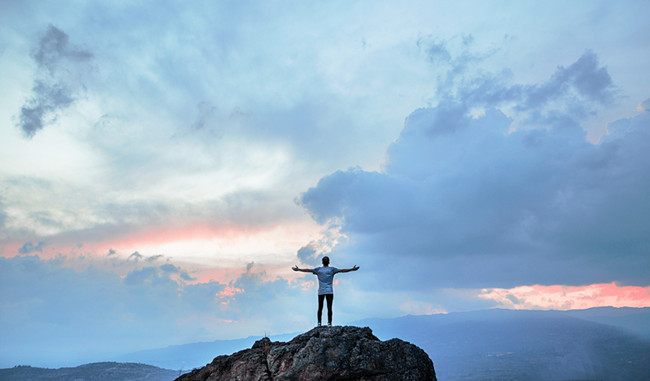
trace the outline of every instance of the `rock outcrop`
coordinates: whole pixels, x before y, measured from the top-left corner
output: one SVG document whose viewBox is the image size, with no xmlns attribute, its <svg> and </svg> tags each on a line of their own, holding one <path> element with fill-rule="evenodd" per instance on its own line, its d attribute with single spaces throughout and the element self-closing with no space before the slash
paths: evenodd
<svg viewBox="0 0 650 381">
<path fill-rule="evenodd" d="M 263 380 L 425 380 L 436 380 L 433 363 L 426 353 L 417 346 L 398 339 L 382 341 L 373 335 L 371 329 L 348 326 L 319 327 L 297 336 L 289 342 L 273 342 L 266 338 L 259 340 L 249 349 L 237 352 L 229 356 L 220 356 L 204 367 L 181 376 L 176 381 Z"/>
</svg>

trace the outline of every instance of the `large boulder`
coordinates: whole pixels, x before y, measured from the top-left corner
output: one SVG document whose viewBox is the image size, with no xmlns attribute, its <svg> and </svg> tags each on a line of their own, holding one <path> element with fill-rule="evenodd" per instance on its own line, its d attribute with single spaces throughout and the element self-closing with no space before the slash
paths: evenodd
<svg viewBox="0 0 650 381">
<path fill-rule="evenodd" d="M 273 342 L 266 338 L 259 340 L 249 349 L 237 352 L 229 356 L 220 356 L 204 367 L 181 376 L 176 381 L 263 380 L 429 380 L 436 380 L 433 363 L 426 353 L 417 346 L 398 339 L 382 341 L 373 335 L 371 329 L 349 326 L 318 327 L 297 336 L 289 342 Z"/>
</svg>

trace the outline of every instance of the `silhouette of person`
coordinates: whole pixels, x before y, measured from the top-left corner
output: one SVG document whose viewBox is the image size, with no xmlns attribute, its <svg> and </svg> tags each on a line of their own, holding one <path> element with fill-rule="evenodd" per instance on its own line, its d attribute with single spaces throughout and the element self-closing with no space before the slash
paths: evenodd
<svg viewBox="0 0 650 381">
<path fill-rule="evenodd" d="M 354 267 L 347 269 L 340 269 L 329 266 L 329 257 L 325 256 L 322 259 L 323 266 L 312 269 L 300 269 L 297 265 L 292 267 L 292 271 L 310 272 L 317 276 L 319 281 L 318 296 L 318 307 L 317 316 L 318 326 L 321 326 L 323 305 L 324 298 L 327 302 L 328 318 L 328 325 L 332 326 L 332 314 L 333 292 L 333 278 L 335 274 L 356 271 L 360 268 L 355 265 Z"/>
</svg>

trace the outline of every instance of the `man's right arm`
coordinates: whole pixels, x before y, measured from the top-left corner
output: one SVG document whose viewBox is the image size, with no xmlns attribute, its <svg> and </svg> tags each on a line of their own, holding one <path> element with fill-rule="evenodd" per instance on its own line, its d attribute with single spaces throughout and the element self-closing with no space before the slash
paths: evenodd
<svg viewBox="0 0 650 381">
<path fill-rule="evenodd" d="M 300 269 L 297 265 L 293 267 L 292 268 L 293 271 L 297 271 L 304 272 L 313 273 L 313 269 Z"/>
</svg>

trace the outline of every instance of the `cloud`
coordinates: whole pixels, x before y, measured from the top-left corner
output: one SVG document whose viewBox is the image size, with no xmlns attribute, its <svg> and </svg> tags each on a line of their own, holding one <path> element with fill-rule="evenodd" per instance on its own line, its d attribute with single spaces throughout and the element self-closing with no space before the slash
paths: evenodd
<svg viewBox="0 0 650 381">
<path fill-rule="evenodd" d="M 301 195 L 299 201 L 319 224 L 341 223 L 341 232 L 349 237 L 350 244 L 338 247 L 332 254 L 362 262 L 368 272 L 391 272 L 391 281 L 375 285 L 383 289 L 435 287 L 512 287 L 522 284 L 584 284 L 618 282 L 648 285 L 650 221 L 650 170 L 646 164 L 650 159 L 650 121 L 646 113 L 610 125 L 611 132 L 598 146 L 587 142 L 580 123 L 591 112 L 608 105 L 614 100 L 614 87 L 606 69 L 599 66 L 595 53 L 587 52 L 567 68 L 559 67 L 549 80 L 530 85 L 509 85 L 507 77 L 484 74 L 455 81 L 458 85 L 434 107 L 418 109 L 408 117 L 398 139 L 389 147 L 383 171 L 365 171 L 358 167 L 337 171 L 320 179 L 318 184 Z M 373 276 L 360 274 L 364 284 L 371 284 Z M 308 246 L 302 254 L 313 254 L 313 248 Z M 616 132 L 618 126 L 624 126 L 625 133 Z"/>
<path fill-rule="evenodd" d="M 637 107 L 638 110 L 644 112 L 650 111 L 650 98 L 647 99 L 639 103 Z"/>
<path fill-rule="evenodd" d="M 499 308 L 520 309 L 552 309 L 561 310 L 584 309 L 606 305 L 616 307 L 650 307 L 650 287 L 620 286 L 614 283 L 608 284 L 594 284 L 586 286 L 571 287 L 567 286 L 520 286 L 510 289 L 483 289 L 478 296 L 484 299 L 497 301 Z"/>
<path fill-rule="evenodd" d="M 438 132 L 457 125 L 469 108 L 487 108 L 508 105 L 521 114 L 520 124 L 536 127 L 570 123 L 577 125 L 579 120 L 594 115 L 599 108 L 613 105 L 617 100 L 618 92 L 606 67 L 600 66 L 597 54 L 591 50 L 587 50 L 572 64 L 567 67 L 558 66 L 548 80 L 533 84 L 512 84 L 508 82 L 512 75 L 511 70 L 503 69 L 496 73 L 483 72 L 475 70 L 478 65 L 497 53 L 496 49 L 475 53 L 474 40 L 470 34 L 461 38 L 455 38 L 446 41 L 429 37 L 419 39 L 418 46 L 432 62 L 438 71 L 437 91 L 440 102 L 437 109 L 447 108 L 447 118 L 456 115 L 456 119 L 435 123 Z"/>
<path fill-rule="evenodd" d="M 178 267 L 168 263 L 168 264 L 161 265 L 160 268 L 162 270 L 165 272 L 177 273 L 181 270 Z"/>
<path fill-rule="evenodd" d="M 19 126 L 27 137 L 33 137 L 37 131 L 41 130 L 48 121 L 46 117 L 57 111 L 65 108 L 71 105 L 73 101 L 73 91 L 63 84 L 47 84 L 37 79 L 32 90 L 34 94 L 21 109 Z M 54 118 L 48 122 L 54 122 Z"/>
<path fill-rule="evenodd" d="M 575 96 L 583 97 L 588 100 L 604 105 L 610 105 L 614 99 L 613 82 L 606 68 L 599 66 L 597 55 L 592 51 L 587 51 L 574 63 L 566 68 L 560 66 L 548 81 L 538 85 L 531 85 L 523 87 L 524 101 L 518 107 L 525 109 L 537 109 L 546 105 L 564 98 L 571 93 Z"/>
<path fill-rule="evenodd" d="M 87 61 L 93 57 L 92 53 L 70 44 L 68 35 L 64 32 L 53 25 L 49 25 L 46 31 L 39 41 L 39 45 L 32 53 L 33 58 L 40 68 L 47 69 L 52 75 L 60 70 L 60 66 L 64 61 L 75 62 L 83 62 Z"/>
<path fill-rule="evenodd" d="M 164 258 L 164 256 L 160 254 L 156 255 L 150 256 L 146 258 L 146 262 L 154 262 L 158 260 L 159 259 Z"/>
<path fill-rule="evenodd" d="M 125 283 L 129 285 L 141 285 L 145 283 L 155 283 L 165 278 L 159 277 L 158 273 L 154 267 L 145 267 L 141 269 L 134 270 L 128 273 L 124 280 Z"/>
<path fill-rule="evenodd" d="M 1 196 L 0 199 L 0 228 L 4 228 L 6 224 L 7 218 L 7 214 L 4 207 Z M 0 238 L 2 238 L 2 235 L 0 235 Z"/>
<path fill-rule="evenodd" d="M 39 72 L 32 88 L 32 95 L 21 108 L 18 124 L 25 136 L 31 138 L 47 124 L 52 123 L 56 120 L 58 111 L 64 110 L 74 103 L 78 94 L 84 89 L 84 85 L 80 82 L 76 75 L 84 64 L 91 60 L 93 56 L 90 52 L 70 44 L 68 35 L 53 25 L 49 25 L 47 29 L 41 38 L 37 47 L 32 53 L 32 57 L 37 64 Z"/>
<path fill-rule="evenodd" d="M 67 267 L 80 259 L 61 258 L 46 261 L 36 256 L 17 256 L 12 258 L 0 258 L 0 308 L 4 312 L 0 318 L 4 333 L 0 346 L 1 365 L 5 367 L 27 363 L 40 366 L 68 365 L 101 360 L 132 351 L 183 343 L 228 338 L 237 338 L 255 334 L 292 332 L 296 326 L 305 326 L 311 319 L 311 306 L 304 303 L 307 294 L 312 295 L 313 290 L 304 291 L 295 283 L 280 279 L 270 279 L 264 270 L 256 271 L 257 265 L 249 267 L 249 271 L 229 284 L 214 281 L 192 284 L 182 277 L 189 277 L 179 266 L 168 264 L 156 267 L 125 261 L 120 264 L 131 267 L 125 276 L 112 272 L 111 266 L 104 266 L 97 262 L 83 270 Z M 65 350 L 60 350 L 61 339 L 67 343 Z M 109 264 L 118 259 L 112 257 L 104 260 Z"/>
<path fill-rule="evenodd" d="M 21 254 L 29 254 L 35 252 L 42 252 L 44 245 L 45 247 L 45 242 L 39 242 L 35 245 L 30 241 L 31 242 L 26 242 L 19 250 L 20 255 Z"/>
<path fill-rule="evenodd" d="M 345 239 L 345 236 L 340 233 L 340 226 L 330 226 L 328 230 L 323 231 L 319 239 L 310 241 L 308 244 L 302 247 L 297 251 L 297 255 L 300 261 L 311 266 L 320 266 L 322 256 L 328 255 L 337 245 Z"/>
<path fill-rule="evenodd" d="M 181 279 L 188 282 L 197 280 L 197 278 L 195 277 L 193 277 L 186 272 L 182 271 L 179 274 Z"/>
<path fill-rule="evenodd" d="M 166 263 L 166 264 L 159 266 L 160 270 L 161 270 L 166 273 L 174 274 L 178 274 L 179 278 L 183 281 L 188 282 L 194 281 L 197 279 L 196 278 L 189 275 L 186 271 L 182 271 L 181 268 L 170 263 Z"/>
<path fill-rule="evenodd" d="M 137 251 L 136 251 L 129 255 L 130 256 L 126 259 L 129 261 L 131 261 L 136 262 L 136 263 L 144 258 L 144 256 Z"/>
<path fill-rule="evenodd" d="M 449 74 L 460 78 L 449 82 L 451 87 L 440 89 L 447 92 L 453 90 L 457 91 L 456 99 L 464 107 L 497 107 L 508 103 L 518 112 L 523 114 L 522 123 L 536 127 L 544 126 L 548 127 L 569 122 L 577 125 L 578 121 L 595 114 L 600 107 L 613 105 L 617 99 L 617 90 L 606 68 L 599 65 L 598 55 L 589 50 L 579 57 L 577 61 L 567 67 L 559 66 L 549 79 L 537 84 L 511 84 L 507 82 L 511 75 L 509 71 L 505 70 L 497 74 L 484 74 L 480 76 L 465 78 L 460 71 Z M 452 81 L 457 88 L 451 88 Z"/>
<path fill-rule="evenodd" d="M 301 247 L 297 252 L 297 255 L 299 259 L 303 262 L 307 263 L 311 263 L 315 262 L 314 260 L 318 254 L 318 253 L 317 249 L 315 245 L 315 241 L 311 241 L 310 243 L 305 246 Z"/>
</svg>

